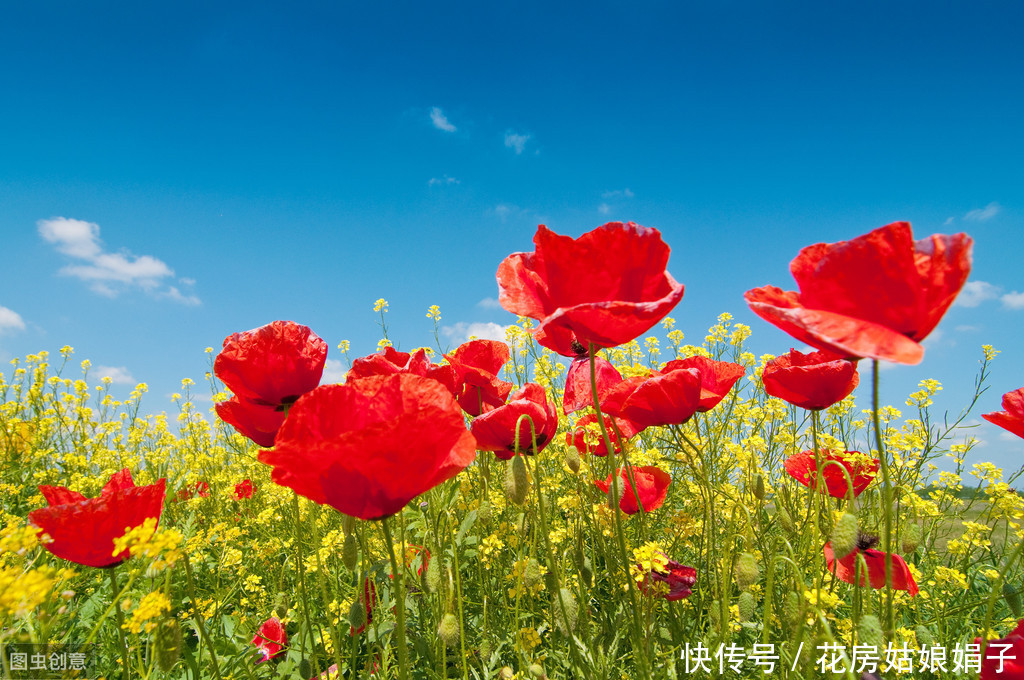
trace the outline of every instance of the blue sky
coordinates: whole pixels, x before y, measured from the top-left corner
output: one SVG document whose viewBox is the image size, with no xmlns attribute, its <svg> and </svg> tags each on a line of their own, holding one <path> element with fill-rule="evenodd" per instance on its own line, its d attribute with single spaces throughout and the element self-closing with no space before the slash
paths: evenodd
<svg viewBox="0 0 1024 680">
<path fill-rule="evenodd" d="M 207 366 L 203 350 L 229 335 L 282 317 L 308 324 L 333 347 L 349 339 L 354 357 L 373 352 L 380 333 L 372 302 L 386 297 L 391 335 L 406 349 L 433 341 L 427 306 L 440 305 L 445 340 L 457 345 L 467 333 L 513 320 L 494 304 L 496 265 L 511 252 L 530 250 L 537 223 L 574 236 L 614 219 L 658 227 L 673 250 L 669 269 L 688 291 L 672 315 L 690 340 L 699 341 L 720 311 L 752 326 L 755 353 L 783 353 L 790 339 L 749 313 L 742 292 L 767 283 L 793 288 L 787 264 L 805 244 L 847 239 L 898 219 L 912 222 L 918 236 L 967 230 L 976 240 L 970 289 L 933 334 L 922 366 L 892 368 L 883 374 L 889 401 L 898 402 L 922 378 L 935 377 L 947 386 L 938 407 L 956 409 L 965 402 L 985 342 L 1002 350 L 979 412 L 998 410 L 1000 394 L 1024 385 L 1024 280 L 1019 263 L 1024 242 L 1024 43 L 1019 38 L 1024 6 L 1013 2 L 788 3 L 726 1 L 686 3 L 379 3 L 313 2 L 287 9 L 263 3 L 4 3 L 0 12 L 0 330 L 0 360 L 67 344 L 125 384 L 149 383 L 148 409 L 165 410 L 184 376 L 200 380 Z M 983 423 L 978 455 L 1017 468 L 1024 444 Z"/>
</svg>

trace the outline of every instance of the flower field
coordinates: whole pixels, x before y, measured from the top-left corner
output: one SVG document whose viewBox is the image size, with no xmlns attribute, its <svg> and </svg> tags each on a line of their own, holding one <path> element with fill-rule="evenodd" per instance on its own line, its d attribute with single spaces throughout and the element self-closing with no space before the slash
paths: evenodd
<svg viewBox="0 0 1024 680">
<path fill-rule="evenodd" d="M 70 349 L 24 357 L 0 378 L 0 677 L 165 678 L 499 678 L 860 677 L 1024 678 L 1024 628 L 1021 602 L 1024 501 L 1013 487 L 1021 474 L 979 460 L 960 424 L 973 413 L 1024 438 L 1024 389 L 1000 397 L 984 392 L 998 350 L 978 347 L 976 393 L 962 395 L 962 411 L 941 422 L 928 411 L 941 385 L 921 374 L 919 389 L 897 404 L 879 404 L 879 362 L 919 363 L 922 342 L 939 323 L 969 276 L 971 239 L 963 234 L 914 240 L 908 223 L 891 224 L 846 242 L 807 246 L 790 265 L 799 291 L 767 286 L 746 292 L 752 311 L 794 337 L 773 356 L 756 356 L 745 348 L 753 330 L 724 314 L 692 345 L 669 317 L 685 290 L 666 270 L 670 250 L 656 230 L 612 222 L 576 239 L 539 227 L 533 249 L 496 262 L 501 304 L 519 318 L 503 342 L 476 338 L 458 346 L 399 351 L 387 336 L 386 301 L 377 302 L 384 332 L 380 353 L 353 359 L 344 384 L 320 385 L 329 343 L 298 322 L 278 321 L 227 337 L 209 356 L 208 387 L 183 380 L 176 423 L 144 413 L 145 384 L 117 401 Z M 208 389 L 214 398 L 209 413 L 194 398 Z"/>
</svg>

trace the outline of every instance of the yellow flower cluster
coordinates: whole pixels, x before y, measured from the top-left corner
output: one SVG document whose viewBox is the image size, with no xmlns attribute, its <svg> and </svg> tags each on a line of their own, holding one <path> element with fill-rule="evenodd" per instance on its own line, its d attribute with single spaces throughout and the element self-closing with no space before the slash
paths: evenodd
<svg viewBox="0 0 1024 680">
<path fill-rule="evenodd" d="M 169 600 L 161 591 L 155 591 L 144 596 L 123 627 L 130 632 L 137 634 L 143 631 L 150 632 L 157 626 L 156 619 L 166 612 L 170 611 L 171 607 Z"/>
</svg>

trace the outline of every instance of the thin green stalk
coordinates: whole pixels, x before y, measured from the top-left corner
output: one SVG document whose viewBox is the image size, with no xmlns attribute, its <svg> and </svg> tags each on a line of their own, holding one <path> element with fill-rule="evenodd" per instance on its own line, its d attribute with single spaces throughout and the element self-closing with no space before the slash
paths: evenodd
<svg viewBox="0 0 1024 680">
<path fill-rule="evenodd" d="M 386 517 L 381 522 L 384 540 L 388 550 L 396 592 L 397 637 L 396 644 L 398 648 L 399 668 L 399 679 L 404 680 L 408 679 L 408 652 L 406 642 L 405 597 L 404 578 L 404 569 L 400 570 L 396 559 L 390 527 L 391 517 Z"/>
<path fill-rule="evenodd" d="M 305 626 L 311 642 L 311 651 L 315 641 L 309 613 L 310 608 L 307 591 L 305 584 L 305 558 L 301 540 L 302 532 L 302 526 L 300 504 L 298 495 L 293 493 L 292 497 L 296 531 L 294 537 L 296 549 L 297 569 L 299 580 L 300 596 L 303 604 L 303 615 Z M 320 675 L 319 660 L 311 654 L 315 674 Z M 304 650 L 304 640 L 300 649 L 301 654 Z"/>
<path fill-rule="evenodd" d="M 890 637 L 895 633 L 892 544 L 892 489 L 888 462 L 881 430 L 879 408 L 879 363 L 877 359 L 872 359 L 872 377 L 873 381 L 872 400 L 872 416 L 882 475 L 882 483 L 881 511 L 884 519 L 882 527 L 882 539 L 885 554 L 886 590 L 885 617 L 886 634 Z"/>
<path fill-rule="evenodd" d="M 188 557 L 187 552 L 183 552 L 182 557 L 183 562 L 186 571 L 188 591 L 194 614 L 194 618 L 201 637 L 209 649 L 215 676 L 219 680 L 223 680 L 220 673 L 215 650 L 202 621 L 202 614 L 198 608 L 198 601 L 196 595 L 193 573 L 191 567 Z"/>
<path fill-rule="evenodd" d="M 118 587 L 115 573 L 117 568 L 115 565 L 108 569 L 115 606 L 115 611 L 123 670 L 122 679 L 127 680 L 130 678 L 130 669 L 128 661 L 128 650 L 124 630 L 124 625 L 123 614 L 120 606 L 116 606 L 116 602 L 119 597 L 120 591 Z"/>
</svg>

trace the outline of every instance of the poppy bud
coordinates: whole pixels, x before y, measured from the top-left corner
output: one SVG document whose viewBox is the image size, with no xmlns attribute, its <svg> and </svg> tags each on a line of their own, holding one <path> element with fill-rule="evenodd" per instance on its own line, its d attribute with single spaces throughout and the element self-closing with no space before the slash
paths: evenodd
<svg viewBox="0 0 1024 680">
<path fill-rule="evenodd" d="M 299 675 L 304 678 L 310 676 L 313 672 L 312 666 L 309 660 L 305 658 L 301 658 L 300 662 L 298 667 Z"/>
<path fill-rule="evenodd" d="M 482 521 L 486 522 L 490 520 L 492 514 L 492 510 L 490 502 L 486 500 L 481 502 L 477 511 L 477 517 Z"/>
<path fill-rule="evenodd" d="M 902 535 L 902 549 L 903 553 L 908 555 L 914 552 L 919 545 L 922 538 L 922 531 L 920 525 L 913 521 L 906 525 L 905 529 Z"/>
<path fill-rule="evenodd" d="M 711 602 L 709 613 L 713 629 L 716 630 L 720 629 L 721 619 L 720 601 L 716 599 Z"/>
<path fill-rule="evenodd" d="M 764 482 L 762 475 L 758 474 L 755 480 L 754 488 L 753 492 L 755 497 L 759 500 L 764 500 L 766 494 Z"/>
<path fill-rule="evenodd" d="M 275 614 L 279 619 L 283 619 L 287 617 L 288 608 L 287 603 L 287 595 L 280 591 L 275 598 Z"/>
<path fill-rule="evenodd" d="M 739 595 L 738 602 L 738 611 L 740 621 L 745 622 L 750 621 L 753 617 L 756 605 L 755 599 L 753 595 L 750 591 L 744 591 Z"/>
<path fill-rule="evenodd" d="M 851 553 L 857 548 L 858 530 L 858 520 L 855 514 L 851 513 L 845 513 L 836 523 L 831 534 L 831 543 L 836 560 L 844 558 Z"/>
<path fill-rule="evenodd" d="M 790 625 L 794 625 L 798 621 L 800 614 L 800 606 L 801 602 L 798 593 L 792 591 L 787 593 L 782 608 L 783 619 Z"/>
<path fill-rule="evenodd" d="M 858 642 L 863 645 L 875 646 L 877 648 L 884 647 L 884 641 L 881 623 L 877 616 L 871 614 L 861 615 L 860 623 L 858 627 Z"/>
<path fill-rule="evenodd" d="M 510 667 L 506 666 L 501 668 L 499 672 L 499 678 L 502 680 L 511 680 L 515 675 L 514 671 Z"/>
<path fill-rule="evenodd" d="M 566 588 L 562 588 L 558 591 L 559 595 L 553 598 L 552 609 L 552 617 L 559 632 L 568 637 L 575 628 L 577 623 L 578 611 L 577 603 L 575 598 L 570 590 Z"/>
<path fill-rule="evenodd" d="M 350 515 L 345 514 L 341 512 L 342 522 L 342 527 L 343 531 L 346 536 L 351 535 L 354 530 L 356 518 Z"/>
<path fill-rule="evenodd" d="M 357 598 L 350 606 L 348 614 L 348 620 L 351 628 L 358 631 L 363 628 L 367 622 L 367 614 L 366 609 L 361 600 Z"/>
<path fill-rule="evenodd" d="M 579 569 L 581 578 L 588 587 L 592 586 L 593 576 L 592 564 L 589 558 L 585 558 L 583 563 Z"/>
<path fill-rule="evenodd" d="M 540 679 L 546 678 L 545 672 L 543 668 L 540 664 L 534 664 L 529 665 L 528 672 L 533 676 Z"/>
<path fill-rule="evenodd" d="M 759 576 L 759 568 L 755 557 L 750 553 L 742 553 L 738 558 L 734 568 L 734 574 L 737 585 L 742 589 L 746 589 L 757 581 Z"/>
<path fill-rule="evenodd" d="M 157 666 L 161 671 L 168 672 L 173 668 L 180 656 L 182 644 L 182 638 L 180 629 L 176 620 L 172 618 L 168 618 L 161 621 L 156 628 L 154 643 Z"/>
<path fill-rule="evenodd" d="M 623 494 L 623 483 L 619 475 L 612 475 L 612 480 L 609 486 L 608 491 L 607 505 L 610 509 L 614 510 L 620 506 L 620 501 Z"/>
<path fill-rule="evenodd" d="M 534 558 L 529 558 L 525 566 L 523 574 L 524 583 L 528 588 L 532 588 L 540 584 L 541 580 L 541 575 L 539 562 Z"/>
<path fill-rule="evenodd" d="M 346 568 L 351 571 L 356 568 L 358 560 L 358 549 L 357 540 L 352 533 L 346 535 L 343 547 L 343 563 Z"/>
<path fill-rule="evenodd" d="M 930 648 L 934 646 L 934 638 L 928 628 L 923 625 L 918 625 L 915 629 L 915 635 L 919 648 Z"/>
<path fill-rule="evenodd" d="M 521 455 L 515 455 L 508 466 L 504 482 L 504 487 L 509 500 L 515 504 L 520 505 L 524 503 L 527 497 L 529 488 L 529 478 L 525 463 Z"/>
<path fill-rule="evenodd" d="M 426 586 L 430 593 L 435 593 L 439 591 L 441 583 L 441 575 L 440 558 L 436 558 L 430 560 L 427 566 L 425 577 Z"/>
<path fill-rule="evenodd" d="M 448 648 L 455 648 L 459 641 L 460 637 L 459 623 L 457 617 L 452 613 L 447 613 L 442 618 L 437 631 L 438 636 Z"/>
<path fill-rule="evenodd" d="M 776 511 L 776 518 L 783 529 L 790 533 L 794 533 L 796 531 L 796 527 L 792 518 L 783 506 L 777 506 Z"/>
<path fill-rule="evenodd" d="M 581 466 L 581 459 L 577 450 L 573 446 L 569 446 L 566 450 L 565 461 L 566 465 L 574 474 L 579 473 Z"/>
<path fill-rule="evenodd" d="M 1004 582 L 1002 588 L 1002 593 L 1007 605 L 1015 618 L 1020 618 L 1022 610 L 1020 592 L 1013 586 L 1010 583 Z"/>
</svg>

